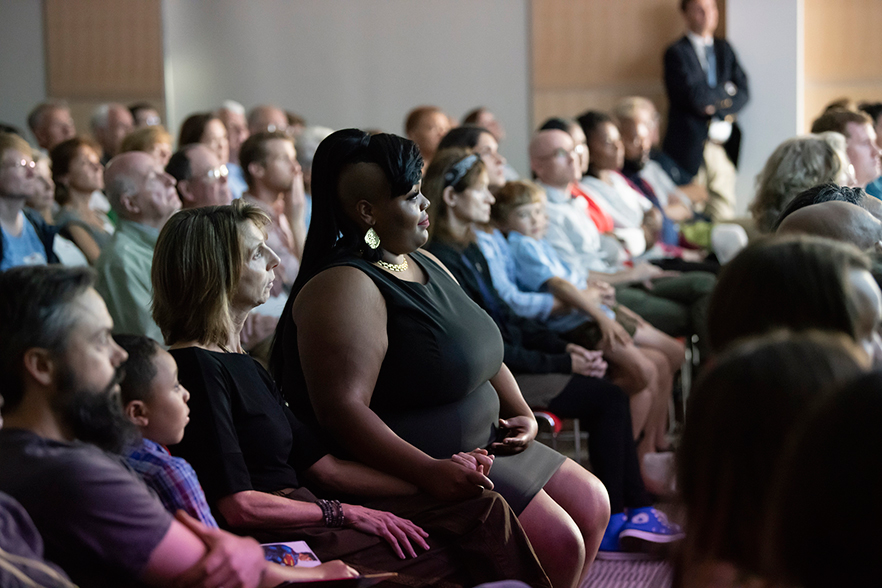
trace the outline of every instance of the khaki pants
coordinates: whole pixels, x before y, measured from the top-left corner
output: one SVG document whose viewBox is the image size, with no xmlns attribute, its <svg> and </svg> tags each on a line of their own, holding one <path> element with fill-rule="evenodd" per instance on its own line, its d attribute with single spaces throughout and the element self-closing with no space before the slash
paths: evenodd
<svg viewBox="0 0 882 588">
<path fill-rule="evenodd" d="M 704 162 L 696 177 L 696 183 L 707 187 L 709 198 L 705 205 L 703 212 L 716 222 L 730 219 L 734 217 L 735 201 L 735 189 L 736 173 L 734 165 L 727 155 L 723 146 L 711 141 L 706 141 L 703 154 Z"/>
</svg>

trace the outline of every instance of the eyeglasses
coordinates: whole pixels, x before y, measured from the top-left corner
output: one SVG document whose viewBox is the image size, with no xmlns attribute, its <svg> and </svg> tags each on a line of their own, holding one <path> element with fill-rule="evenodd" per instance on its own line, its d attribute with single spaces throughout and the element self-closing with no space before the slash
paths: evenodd
<svg viewBox="0 0 882 588">
<path fill-rule="evenodd" d="M 282 127 L 274 124 L 267 124 L 266 131 L 271 133 L 277 131 L 283 132 L 290 137 L 295 137 L 295 128 L 292 126 L 286 126 Z"/>
<path fill-rule="evenodd" d="M 208 183 L 213 183 L 218 181 L 223 178 L 227 178 L 229 175 L 229 168 L 225 165 L 220 165 L 219 167 L 209 170 L 205 173 L 204 178 Z"/>
<path fill-rule="evenodd" d="M 30 161 L 24 158 L 23 159 L 8 162 L 2 167 L 17 168 L 28 168 L 32 170 L 36 168 L 36 163 L 32 160 Z"/>
</svg>

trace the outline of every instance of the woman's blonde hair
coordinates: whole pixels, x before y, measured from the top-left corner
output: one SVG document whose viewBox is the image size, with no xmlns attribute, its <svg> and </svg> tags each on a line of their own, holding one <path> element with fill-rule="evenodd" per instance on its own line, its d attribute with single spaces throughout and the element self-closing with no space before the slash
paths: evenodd
<svg viewBox="0 0 882 588">
<path fill-rule="evenodd" d="M 271 222 L 269 216 L 255 205 L 237 200 L 231 205 L 182 210 L 171 217 L 161 231 L 155 248 L 151 276 L 154 295 L 152 310 L 154 320 L 161 330 L 167 346 L 181 342 L 196 341 L 203 345 L 224 345 L 233 326 L 230 311 L 230 303 L 238 284 L 246 253 L 242 246 L 243 225 L 250 221 L 263 231 Z"/>
<path fill-rule="evenodd" d="M 523 205 L 537 203 L 541 201 L 544 190 L 537 184 L 529 180 L 508 181 L 495 195 L 495 202 L 491 208 L 491 219 L 498 223 L 505 223 L 512 211 Z"/>
<path fill-rule="evenodd" d="M 172 139 L 170 134 L 160 125 L 154 125 L 134 130 L 125 136 L 121 145 L 120 153 L 135 151 L 144 152 L 151 152 L 155 145 L 159 143 L 163 143 L 172 144 Z"/>
<path fill-rule="evenodd" d="M 455 147 L 438 151 L 424 174 L 421 191 L 432 204 L 428 210 L 430 217 L 430 238 L 448 242 L 455 240 L 449 229 L 447 217 L 449 209 L 443 199 L 443 192 L 448 187 L 452 187 L 455 193 L 460 193 L 475 185 L 486 169 L 481 157 L 469 149 Z M 475 157 L 474 163 L 470 164 L 464 174 L 454 173 L 455 166 L 460 165 L 469 157 Z"/>
<path fill-rule="evenodd" d="M 764 233 L 770 232 L 780 213 L 793 198 L 805 190 L 817 185 L 830 182 L 839 183 L 838 179 L 847 164 L 845 153 L 845 139 L 840 133 L 827 132 L 788 139 L 775 149 L 757 178 L 757 193 L 749 208 L 760 231 Z"/>
</svg>

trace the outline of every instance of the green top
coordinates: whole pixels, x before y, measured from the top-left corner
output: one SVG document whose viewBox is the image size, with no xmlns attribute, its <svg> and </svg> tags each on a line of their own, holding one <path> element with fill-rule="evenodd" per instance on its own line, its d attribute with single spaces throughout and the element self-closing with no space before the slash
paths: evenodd
<svg viewBox="0 0 882 588">
<path fill-rule="evenodd" d="M 110 243 L 102 252 L 96 264 L 98 276 L 96 288 L 104 299 L 114 323 L 114 333 L 136 334 L 149 336 L 161 344 L 164 340 L 161 331 L 152 318 L 151 304 L 152 298 L 151 269 L 154 249 L 160 230 L 142 224 L 121 219 Z"/>
</svg>

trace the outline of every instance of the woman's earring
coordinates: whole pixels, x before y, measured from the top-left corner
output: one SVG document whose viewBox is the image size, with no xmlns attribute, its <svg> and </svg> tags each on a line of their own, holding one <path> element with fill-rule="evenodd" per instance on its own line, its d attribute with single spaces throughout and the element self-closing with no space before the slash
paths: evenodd
<svg viewBox="0 0 882 588">
<path fill-rule="evenodd" d="M 380 239 L 376 232 L 375 232 L 373 228 L 369 228 L 364 237 L 365 243 L 373 250 L 377 249 L 380 244 Z"/>
</svg>

